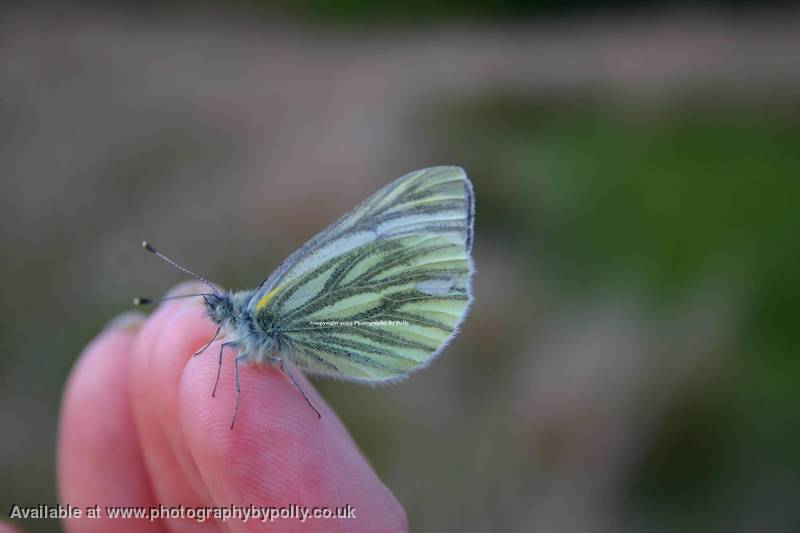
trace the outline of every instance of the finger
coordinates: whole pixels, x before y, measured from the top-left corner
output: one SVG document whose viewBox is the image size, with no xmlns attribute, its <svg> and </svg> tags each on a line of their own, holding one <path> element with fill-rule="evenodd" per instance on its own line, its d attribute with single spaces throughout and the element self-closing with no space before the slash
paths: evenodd
<svg viewBox="0 0 800 533">
<path fill-rule="evenodd" d="M 150 385 L 153 412 L 160 425 L 159 429 L 166 439 L 173 455 L 194 492 L 198 495 L 200 501 L 207 503 L 210 499 L 187 445 L 179 419 L 178 394 L 180 380 L 187 363 L 199 349 L 205 346 L 214 334 L 215 329 L 210 321 L 204 318 L 204 307 L 201 300 L 185 300 L 181 305 L 175 306 L 174 312 L 166 319 L 150 356 L 149 374 L 146 378 Z M 215 359 L 220 341 L 212 344 L 199 356 Z"/>
<path fill-rule="evenodd" d="M 7 523 L 0 523 L 0 533 L 19 533 L 23 530 L 19 529 L 18 529 Z"/>
<path fill-rule="evenodd" d="M 313 519 L 303 522 L 292 519 L 264 523 L 235 521 L 228 524 L 234 532 L 267 529 L 274 531 L 407 531 L 405 513 L 390 491 L 383 485 L 356 446 L 336 415 L 299 372 L 293 372 L 301 387 L 323 417 L 319 419 L 280 369 L 242 364 L 240 368 L 241 398 L 235 428 L 230 428 L 236 395 L 234 381 L 234 351 L 226 350 L 217 398 L 208 397 L 216 377 L 218 363 L 210 358 L 193 359 L 187 364 L 180 387 L 180 405 L 185 435 L 197 466 L 216 505 L 265 506 L 324 506 L 333 510 L 350 505 L 355 509 L 355 519 Z"/>
<path fill-rule="evenodd" d="M 128 360 L 135 337 L 144 320 L 143 314 L 126 313 L 110 323 L 104 332 L 88 346 L 75 365 L 66 386 L 61 410 L 58 445 L 58 476 L 60 499 L 62 503 L 85 508 L 96 505 L 103 509 L 107 506 L 150 506 L 156 503 L 148 481 L 129 403 L 128 388 Z M 70 531 L 82 532 L 87 531 L 158 531 L 162 529 L 159 523 L 107 519 L 102 511 L 98 519 L 85 518 L 66 520 L 65 527 Z"/>
<path fill-rule="evenodd" d="M 135 345 L 130 374 L 131 398 L 136 426 L 140 436 L 144 458 L 157 499 L 163 505 L 196 507 L 206 505 L 210 498 L 193 462 L 192 456 L 186 449 L 181 427 L 177 419 L 176 403 L 178 384 L 183 367 L 195 348 L 176 347 L 171 341 L 175 332 L 183 328 L 180 316 L 184 308 L 198 305 L 194 299 L 182 299 L 162 303 L 149 319 Z M 164 522 L 171 531 L 183 531 L 212 530 L 216 528 L 215 523 L 176 519 Z M 193 281 L 178 285 L 168 295 L 189 294 L 203 292 L 207 289 Z"/>
</svg>

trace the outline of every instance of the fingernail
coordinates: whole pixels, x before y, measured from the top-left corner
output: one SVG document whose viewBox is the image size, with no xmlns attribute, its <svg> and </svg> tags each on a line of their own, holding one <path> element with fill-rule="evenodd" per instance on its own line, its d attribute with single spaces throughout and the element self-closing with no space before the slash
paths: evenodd
<svg viewBox="0 0 800 533">
<path fill-rule="evenodd" d="M 128 311 L 117 316 L 107 323 L 103 330 L 104 332 L 109 331 L 125 331 L 136 332 L 142 325 L 146 318 L 144 314 L 134 311 Z"/>
<path fill-rule="evenodd" d="M 165 296 L 169 297 L 190 295 L 204 293 L 208 292 L 208 287 L 203 283 L 196 281 L 186 281 L 180 283 L 168 291 Z"/>
</svg>

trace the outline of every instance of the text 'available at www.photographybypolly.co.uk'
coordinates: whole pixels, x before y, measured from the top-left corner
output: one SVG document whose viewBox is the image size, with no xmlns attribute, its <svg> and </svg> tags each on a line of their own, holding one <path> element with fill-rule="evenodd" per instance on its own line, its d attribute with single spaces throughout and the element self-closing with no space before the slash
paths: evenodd
<svg viewBox="0 0 800 533">
<path fill-rule="evenodd" d="M 9 519 L 97 519 L 101 518 L 120 519 L 133 519 L 153 521 L 161 520 L 184 519 L 202 522 L 209 520 L 216 520 L 224 522 L 231 520 L 269 522 L 281 520 L 293 520 L 304 522 L 310 519 L 356 519 L 355 508 L 350 505 L 337 507 L 317 506 L 308 506 L 292 504 L 284 506 L 258 506 L 254 505 L 244 506 L 231 505 L 225 506 L 167 506 L 163 505 L 143 507 L 131 506 L 95 506 L 83 507 L 68 505 L 50 505 L 22 506 L 14 504 L 9 511 Z"/>
</svg>

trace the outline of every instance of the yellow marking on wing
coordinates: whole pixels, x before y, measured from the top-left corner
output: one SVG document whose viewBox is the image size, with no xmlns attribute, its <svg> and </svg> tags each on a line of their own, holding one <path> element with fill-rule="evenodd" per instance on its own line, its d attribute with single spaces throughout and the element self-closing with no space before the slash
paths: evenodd
<svg viewBox="0 0 800 533">
<path fill-rule="evenodd" d="M 255 307 L 255 310 L 259 311 L 259 310 L 263 309 L 277 292 L 281 288 L 278 286 L 273 289 L 264 295 L 258 302 Z"/>
</svg>

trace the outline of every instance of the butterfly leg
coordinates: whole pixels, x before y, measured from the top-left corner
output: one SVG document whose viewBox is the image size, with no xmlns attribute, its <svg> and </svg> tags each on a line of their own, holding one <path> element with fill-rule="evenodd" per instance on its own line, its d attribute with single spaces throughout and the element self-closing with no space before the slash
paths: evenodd
<svg viewBox="0 0 800 533">
<path fill-rule="evenodd" d="M 236 392 L 235 404 L 234 413 L 230 428 L 232 430 L 234 426 L 236 418 L 238 412 L 240 396 L 241 391 L 239 377 L 239 362 L 246 357 L 242 354 L 238 354 L 234 359 L 235 380 Z"/>
<path fill-rule="evenodd" d="M 193 354 L 193 357 L 197 357 L 205 351 L 216 339 L 221 331 L 222 326 L 220 323 L 220 325 L 217 329 L 214 335 L 208 342 L 204 347 L 197 351 Z"/>
<path fill-rule="evenodd" d="M 291 373 L 286 366 L 284 361 L 282 358 L 274 356 L 268 356 L 271 363 L 279 365 L 282 372 L 284 372 L 290 380 L 306 402 L 311 408 L 315 413 L 318 418 L 322 418 L 320 413 L 314 406 L 302 389 L 294 377 Z"/>
<path fill-rule="evenodd" d="M 224 348 L 227 346 L 235 346 L 237 343 L 231 342 L 221 343 L 220 347 L 218 361 L 218 368 L 215 382 L 214 387 L 212 391 L 212 397 L 215 397 L 216 391 L 219 383 L 222 365 L 222 360 Z"/>
</svg>

